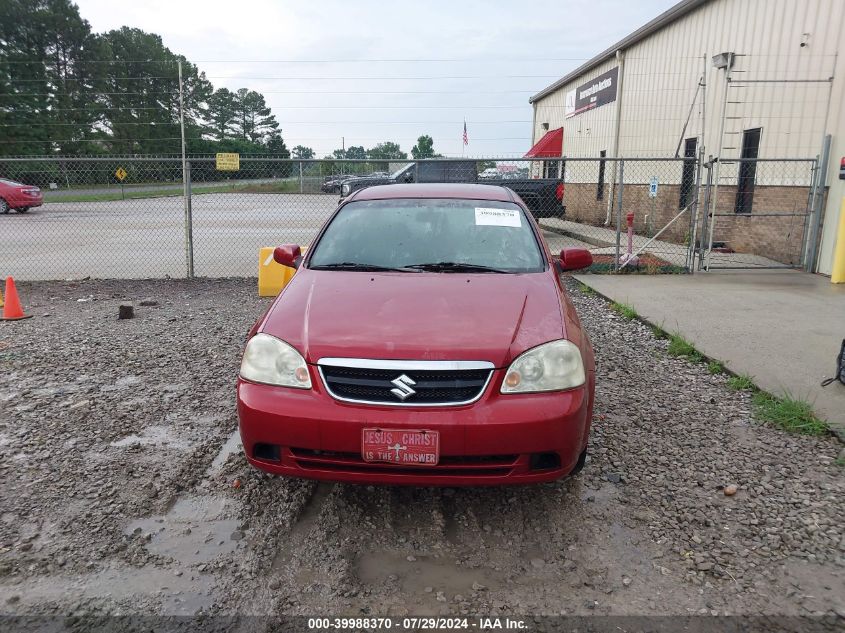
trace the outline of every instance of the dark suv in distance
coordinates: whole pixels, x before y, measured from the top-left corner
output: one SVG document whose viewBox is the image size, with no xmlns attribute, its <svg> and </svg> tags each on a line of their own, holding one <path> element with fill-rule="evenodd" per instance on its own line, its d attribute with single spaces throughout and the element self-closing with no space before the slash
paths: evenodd
<svg viewBox="0 0 845 633">
<path fill-rule="evenodd" d="M 507 187 L 516 193 L 528 207 L 535 219 L 546 217 L 562 217 L 565 213 L 563 180 L 555 178 L 514 178 L 510 177 L 486 178 L 479 177 L 478 162 L 469 160 L 424 160 L 407 164 L 385 178 L 369 176 L 351 177 L 343 181 L 340 186 L 341 199 L 345 198 L 355 191 L 372 186 L 390 184 L 431 183 L 480 183 Z"/>
</svg>

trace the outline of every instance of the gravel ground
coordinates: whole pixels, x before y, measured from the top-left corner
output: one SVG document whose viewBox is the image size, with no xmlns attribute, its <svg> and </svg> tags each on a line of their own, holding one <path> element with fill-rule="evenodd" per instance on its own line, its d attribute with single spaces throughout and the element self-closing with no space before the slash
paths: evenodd
<svg viewBox="0 0 845 633">
<path fill-rule="evenodd" d="M 400 615 L 405 614 L 820 615 L 845 618 L 845 468 L 835 462 L 842 448 L 834 439 L 793 436 L 753 421 L 749 394 L 730 391 L 724 377 L 666 353 L 667 342 L 655 338 L 647 326 L 621 318 L 600 297 L 569 288 L 598 355 L 597 398 L 589 462 L 580 476 L 547 485 L 493 489 L 420 489 L 322 484 L 269 477 L 250 468 L 237 448 L 234 381 L 245 332 L 270 302 L 256 297 L 254 279 L 185 281 L 91 281 L 18 285 L 26 308 L 36 318 L 0 327 L 0 614 L 39 614 Z M 134 302 L 136 318 L 117 321 L 118 305 Z M 722 488 L 733 483 L 739 492 L 727 497 Z"/>
</svg>

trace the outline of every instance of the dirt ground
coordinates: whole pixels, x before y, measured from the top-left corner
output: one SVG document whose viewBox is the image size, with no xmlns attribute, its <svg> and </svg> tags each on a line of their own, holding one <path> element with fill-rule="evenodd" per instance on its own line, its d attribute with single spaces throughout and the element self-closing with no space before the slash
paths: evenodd
<svg viewBox="0 0 845 633">
<path fill-rule="evenodd" d="M 480 489 L 378 487 L 324 484 L 270 477 L 248 467 L 239 449 L 233 387 L 246 331 L 270 302 L 256 297 L 255 279 L 181 281 L 96 281 L 19 284 L 19 290 L 31 319 L 0 326 L 0 615 L 222 615 L 229 616 L 494 615 L 705 615 L 824 616 L 837 627 L 845 617 L 845 471 L 835 439 L 794 436 L 753 421 L 749 394 L 730 390 L 723 375 L 709 375 L 706 366 L 671 357 L 646 325 L 617 316 L 600 297 L 569 287 L 598 355 L 597 401 L 588 464 L 579 476 L 540 486 Z M 118 306 L 128 300 L 135 304 L 135 319 L 117 321 Z M 728 483 L 739 486 L 735 496 L 722 493 Z"/>
</svg>

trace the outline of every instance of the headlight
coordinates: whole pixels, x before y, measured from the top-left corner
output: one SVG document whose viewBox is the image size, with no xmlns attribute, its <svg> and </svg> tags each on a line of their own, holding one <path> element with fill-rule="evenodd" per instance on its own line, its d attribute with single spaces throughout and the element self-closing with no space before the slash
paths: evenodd
<svg viewBox="0 0 845 633">
<path fill-rule="evenodd" d="M 341 195 L 344 197 L 348 195 L 351 191 L 351 185 L 347 184 L 343 184 L 341 187 Z"/>
<path fill-rule="evenodd" d="M 538 346 L 523 353 L 512 362 L 506 373 L 501 389 L 501 394 L 552 391 L 568 389 L 580 386 L 585 383 L 585 372 L 579 348 L 568 340 L 557 340 Z"/>
<path fill-rule="evenodd" d="M 260 383 L 306 389 L 312 388 L 308 368 L 302 355 L 294 348 L 288 344 L 267 334 L 259 333 L 252 337 L 248 342 L 243 356 L 240 375 L 244 379 Z"/>
</svg>

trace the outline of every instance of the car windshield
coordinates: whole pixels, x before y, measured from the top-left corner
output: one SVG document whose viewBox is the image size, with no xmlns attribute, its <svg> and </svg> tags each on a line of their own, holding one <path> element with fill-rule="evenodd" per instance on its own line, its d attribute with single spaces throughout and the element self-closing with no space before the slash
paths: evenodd
<svg viewBox="0 0 845 633">
<path fill-rule="evenodd" d="M 406 171 L 411 165 L 409 164 L 405 164 L 390 175 L 390 178 L 397 179 L 399 178 L 402 173 Z"/>
<path fill-rule="evenodd" d="M 485 200 L 447 199 L 393 199 L 350 202 L 339 211 L 312 250 L 308 264 L 310 268 L 358 270 L 390 269 L 394 270 L 452 272 L 503 272 L 512 273 L 544 271 L 544 257 L 533 230 L 521 208 L 513 203 Z"/>
</svg>

